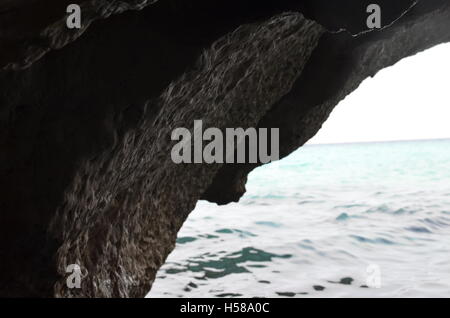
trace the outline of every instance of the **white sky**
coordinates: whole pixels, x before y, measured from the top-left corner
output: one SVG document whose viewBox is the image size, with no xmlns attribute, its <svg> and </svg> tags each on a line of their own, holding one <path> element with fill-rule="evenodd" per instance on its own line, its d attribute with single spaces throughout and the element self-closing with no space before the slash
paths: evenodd
<svg viewBox="0 0 450 318">
<path fill-rule="evenodd" d="M 450 138 L 450 44 L 444 44 L 403 60 L 392 67 L 382 70 L 374 78 L 370 78 L 363 82 L 360 87 L 337 106 L 321 130 L 309 143 L 335 143 L 381 141 Z"/>
</svg>

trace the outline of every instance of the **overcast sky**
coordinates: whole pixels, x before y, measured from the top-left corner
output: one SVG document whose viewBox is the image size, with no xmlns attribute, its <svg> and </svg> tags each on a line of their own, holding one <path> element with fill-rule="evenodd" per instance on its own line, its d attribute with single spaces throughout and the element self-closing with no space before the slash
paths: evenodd
<svg viewBox="0 0 450 318">
<path fill-rule="evenodd" d="M 360 87 L 337 106 L 321 130 L 309 143 L 334 143 L 380 141 L 450 138 L 450 43 L 436 47 L 412 57 L 403 60 L 392 67 L 382 70 L 374 78 L 370 78 L 363 82 Z"/>
</svg>

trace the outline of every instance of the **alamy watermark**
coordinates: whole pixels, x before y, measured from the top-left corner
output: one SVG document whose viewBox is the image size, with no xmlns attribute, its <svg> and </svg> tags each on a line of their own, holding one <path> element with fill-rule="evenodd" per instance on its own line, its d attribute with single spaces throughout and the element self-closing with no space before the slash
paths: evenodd
<svg viewBox="0 0 450 318">
<path fill-rule="evenodd" d="M 172 161 L 177 164 L 186 163 L 194 163 L 198 164 L 203 163 L 209 164 L 220 163 L 268 163 L 279 160 L 279 128 L 273 128 L 269 129 L 265 128 L 250 128 L 246 129 L 242 128 L 227 128 L 223 131 L 218 128 L 209 128 L 203 131 L 203 120 L 194 120 L 194 126 L 193 133 L 187 128 L 177 128 L 172 132 L 171 137 L 172 141 L 178 141 L 173 147 L 171 153 Z"/>
<path fill-rule="evenodd" d="M 80 289 L 81 287 L 82 274 L 81 267 L 77 264 L 71 264 L 66 267 L 66 273 L 68 273 L 69 274 L 66 280 L 66 284 L 67 288 L 72 289 Z"/>
<path fill-rule="evenodd" d="M 66 19 L 66 24 L 67 28 L 72 29 L 80 29 L 82 25 L 81 7 L 77 4 L 69 4 L 66 8 L 66 13 L 69 15 Z M 382 27 L 381 22 L 381 8 L 379 4 L 369 4 L 365 12 L 369 14 L 366 24 L 369 29 L 379 29 Z"/>
<path fill-rule="evenodd" d="M 177 142 L 173 147 L 171 153 L 171 160 L 177 164 L 186 163 L 205 164 L 224 163 L 236 163 L 240 164 L 251 163 L 261 163 L 265 164 L 279 160 L 279 128 L 268 128 L 227 128 L 223 130 L 216 128 L 210 128 L 203 130 L 203 120 L 194 120 L 193 134 L 188 128 L 176 128 L 171 135 L 171 140 Z M 81 267 L 75 263 L 66 267 L 67 278 L 65 283 L 69 289 L 80 289 L 83 276 Z M 66 9 L 67 16 L 66 25 L 68 29 L 80 29 L 82 25 L 82 18 L 81 7 L 77 4 L 69 4 Z M 366 9 L 367 17 L 366 24 L 369 29 L 378 29 L 382 28 L 381 15 L 381 7 L 377 4 L 370 4 Z M 366 284 L 368 288 L 381 288 L 381 271 L 380 266 L 371 263 L 366 270 L 367 275 Z"/>
<path fill-rule="evenodd" d="M 379 289 L 382 287 L 381 274 L 381 268 L 379 265 L 375 264 L 370 264 L 366 269 L 366 275 L 367 273 L 366 282 L 367 287 L 372 288 Z"/>
<path fill-rule="evenodd" d="M 66 13 L 69 14 L 66 20 L 66 24 L 67 28 L 72 29 L 80 29 L 81 27 L 81 7 L 77 4 L 69 4 L 66 9 Z"/>
<path fill-rule="evenodd" d="M 381 9 L 380 5 L 376 4 L 370 4 L 367 8 L 367 13 L 371 14 L 368 17 L 366 22 L 369 29 L 379 29 L 382 27 L 381 16 Z"/>
</svg>

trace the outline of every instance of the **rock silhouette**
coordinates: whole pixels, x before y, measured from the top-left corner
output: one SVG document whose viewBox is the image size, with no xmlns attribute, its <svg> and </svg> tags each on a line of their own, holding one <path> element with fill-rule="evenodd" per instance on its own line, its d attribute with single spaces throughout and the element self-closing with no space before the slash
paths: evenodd
<svg viewBox="0 0 450 318">
<path fill-rule="evenodd" d="M 191 126 L 193 120 L 200 119 L 209 127 L 251 127 L 280 129 L 280 156 L 287 156 L 314 136 L 337 103 L 354 90 L 366 78 L 406 57 L 450 40 L 450 2 L 446 0 L 426 0 L 376 1 L 382 8 L 382 29 L 368 30 L 366 24 L 368 1 L 288 0 L 268 1 L 230 0 L 226 1 L 140 0 L 119 1 L 95 0 L 80 1 L 83 15 L 83 28 L 71 30 L 65 27 L 67 0 L 0 0 L 0 297 L 144 297 L 149 291 L 157 271 L 174 248 L 177 233 L 199 199 L 224 204 L 238 200 L 244 194 L 247 174 L 259 164 L 175 165 L 170 158 L 172 129 Z M 66 267 L 78 263 L 82 270 L 81 288 L 68 289 Z"/>
</svg>

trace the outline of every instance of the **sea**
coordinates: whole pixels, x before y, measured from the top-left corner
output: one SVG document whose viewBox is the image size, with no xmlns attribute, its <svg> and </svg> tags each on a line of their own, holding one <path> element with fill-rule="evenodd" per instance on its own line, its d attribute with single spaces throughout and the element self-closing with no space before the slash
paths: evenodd
<svg viewBox="0 0 450 318">
<path fill-rule="evenodd" d="M 282 160 L 256 169 L 249 176 L 247 192 L 240 202 L 222 206 L 200 201 L 179 233 L 176 247 L 160 271 L 148 297 L 371 297 L 450 297 L 450 140 L 411 141 L 322 145 L 307 145 Z"/>
</svg>

